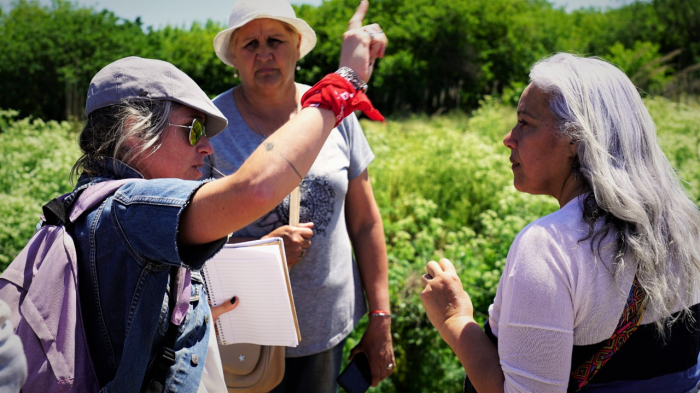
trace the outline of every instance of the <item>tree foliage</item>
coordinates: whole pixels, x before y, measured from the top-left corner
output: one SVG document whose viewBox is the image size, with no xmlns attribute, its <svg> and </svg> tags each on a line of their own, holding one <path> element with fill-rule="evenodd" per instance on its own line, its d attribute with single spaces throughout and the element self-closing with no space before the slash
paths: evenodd
<svg viewBox="0 0 700 393">
<path fill-rule="evenodd" d="M 529 68 L 535 61 L 554 52 L 565 51 L 604 57 L 624 68 L 631 77 L 637 75 L 641 88 L 651 93 L 675 95 L 700 92 L 700 7 L 696 0 L 654 0 L 650 2 L 637 2 L 612 10 L 582 9 L 569 13 L 553 7 L 547 0 L 373 0 L 366 21 L 381 23 L 390 41 L 386 56 L 376 66 L 369 94 L 378 108 L 386 114 L 405 115 L 418 112 L 435 113 L 452 110 L 472 110 L 485 95 L 501 95 L 512 101 L 527 83 Z M 191 76 L 212 97 L 236 84 L 232 69 L 222 64 L 214 54 L 211 41 L 224 26 L 214 22 L 194 23 L 188 28 L 167 26 L 158 30 L 144 29 L 139 19 L 132 21 L 121 19 L 111 12 L 76 6 L 67 0 L 53 0 L 50 6 L 42 6 L 35 0 L 15 0 L 7 13 L 0 10 L 0 77 L 5 88 L 0 98 L 0 108 L 18 109 L 21 115 L 60 120 L 80 115 L 90 79 L 101 67 L 119 58 L 133 55 L 157 58 L 170 61 Z M 300 62 L 297 81 L 311 84 L 336 68 L 342 35 L 357 4 L 357 0 L 331 0 L 317 6 L 296 6 L 297 14 L 315 29 L 318 39 L 317 47 Z"/>
<path fill-rule="evenodd" d="M 80 8 L 64 0 L 53 0 L 51 7 L 43 7 L 35 0 L 18 0 L 8 13 L 0 14 L 0 75 L 4 91 L 0 98 L 0 108 L 18 109 L 23 116 L 32 115 L 48 120 L 81 115 L 90 80 L 102 67 L 114 60 L 128 55 L 149 56 L 151 46 L 138 21 L 132 22 L 121 19 L 109 11 L 98 11 L 88 8 Z"/>
<path fill-rule="evenodd" d="M 157 31 L 151 31 L 149 35 L 152 41 L 159 44 L 153 53 L 153 57 L 170 62 L 179 68 L 192 78 L 206 92 L 213 96 L 230 88 L 235 82 L 232 69 L 220 61 L 213 50 L 212 42 L 217 33 L 226 27 L 209 20 L 206 24 L 193 23 L 189 30 L 169 26 Z"/>
</svg>

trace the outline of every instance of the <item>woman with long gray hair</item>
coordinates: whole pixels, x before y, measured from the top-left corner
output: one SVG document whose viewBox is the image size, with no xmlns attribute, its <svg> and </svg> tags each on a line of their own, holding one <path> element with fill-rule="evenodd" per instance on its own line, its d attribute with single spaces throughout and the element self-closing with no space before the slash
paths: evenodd
<svg viewBox="0 0 700 393">
<path fill-rule="evenodd" d="M 503 143 L 510 149 L 515 188 L 522 192 L 556 197 L 561 209 L 528 225 L 518 234 L 511 247 L 484 332 L 474 321 L 472 304 L 449 260 L 428 263 L 421 297 L 430 320 L 461 361 L 473 386 L 480 392 L 501 391 L 563 392 L 580 390 L 613 392 L 634 391 L 696 392 L 700 386 L 698 315 L 700 272 L 700 214 L 696 205 L 690 200 L 656 140 L 655 125 L 635 87 L 622 71 L 599 59 L 558 54 L 534 64 L 530 74 L 531 83 L 522 94 L 517 111 L 518 123 L 506 136 Z"/>
</svg>

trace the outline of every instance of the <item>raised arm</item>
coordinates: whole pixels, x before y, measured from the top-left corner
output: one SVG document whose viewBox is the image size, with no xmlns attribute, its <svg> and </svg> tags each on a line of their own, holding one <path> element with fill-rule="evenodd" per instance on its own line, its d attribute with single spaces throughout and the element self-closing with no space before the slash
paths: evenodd
<svg viewBox="0 0 700 393">
<path fill-rule="evenodd" d="M 245 226 L 276 206 L 301 180 L 307 173 L 336 122 L 335 114 L 330 111 L 316 108 L 306 108 L 264 142 L 246 161 L 235 174 L 204 184 L 196 193 L 182 216 L 177 240 L 187 244 L 202 244 L 218 239 Z M 340 65 L 352 68 L 360 78 L 366 81 L 370 77 L 376 58 L 383 56 L 387 41 L 384 34 L 370 34 L 362 28 L 361 24 L 368 7 L 367 0 L 362 1 L 349 25 L 349 30 L 344 34 L 340 60 Z"/>
</svg>

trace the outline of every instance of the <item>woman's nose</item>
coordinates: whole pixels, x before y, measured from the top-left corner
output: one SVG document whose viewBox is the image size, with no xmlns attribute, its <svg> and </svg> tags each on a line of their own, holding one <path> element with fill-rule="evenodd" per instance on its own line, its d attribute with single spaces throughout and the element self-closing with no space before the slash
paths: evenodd
<svg viewBox="0 0 700 393">
<path fill-rule="evenodd" d="M 196 146 L 198 152 L 206 156 L 210 155 L 213 151 L 213 147 L 210 142 L 208 138 L 206 136 L 202 136 L 202 137 Z"/>
<path fill-rule="evenodd" d="M 259 61 L 266 61 L 273 57 L 272 56 L 272 50 L 266 45 L 261 45 L 258 50 L 256 57 Z"/>
<path fill-rule="evenodd" d="M 514 149 L 516 146 L 516 142 L 514 137 L 513 136 L 513 129 L 507 133 L 503 140 L 503 144 L 510 149 Z"/>
</svg>

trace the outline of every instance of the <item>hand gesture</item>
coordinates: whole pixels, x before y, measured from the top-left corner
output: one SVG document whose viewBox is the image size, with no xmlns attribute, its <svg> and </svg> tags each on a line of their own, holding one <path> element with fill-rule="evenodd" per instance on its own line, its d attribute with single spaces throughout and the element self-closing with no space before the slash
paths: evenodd
<svg viewBox="0 0 700 393">
<path fill-rule="evenodd" d="M 352 349 L 349 359 L 352 359 L 358 352 L 362 352 L 368 357 L 372 378 L 371 386 L 375 387 L 395 370 L 395 362 L 390 327 L 391 319 L 382 317 L 370 317 L 369 323 L 358 345 Z"/>
<path fill-rule="evenodd" d="M 310 238 L 313 236 L 313 223 L 300 223 L 299 225 L 294 227 L 287 225 L 277 228 L 267 235 L 266 235 L 261 238 L 279 237 L 283 239 L 288 267 L 291 267 L 301 262 L 311 244 Z"/>
<path fill-rule="evenodd" d="M 370 78 L 377 58 L 384 57 L 385 49 L 388 42 L 387 38 L 380 26 L 377 24 L 362 26 L 362 22 L 369 7 L 369 2 L 366 0 L 362 0 L 355 13 L 348 23 L 348 29 L 343 36 L 343 44 L 340 57 L 340 67 L 346 66 L 352 68 L 360 78 L 367 82 Z"/>
<path fill-rule="evenodd" d="M 427 265 L 427 274 L 423 275 L 422 280 L 424 287 L 420 297 L 428 317 L 431 322 L 439 332 L 442 332 L 444 327 L 452 320 L 456 320 L 464 317 L 473 318 L 473 306 L 469 295 L 464 291 L 460 280 L 452 263 L 446 259 L 441 259 L 439 263 L 431 260 Z"/>
<path fill-rule="evenodd" d="M 232 310 L 237 307 L 239 303 L 238 299 L 235 295 L 230 301 L 226 301 L 221 304 L 217 306 L 210 306 L 211 310 L 212 318 L 213 323 L 215 323 L 221 315 Z"/>
</svg>

